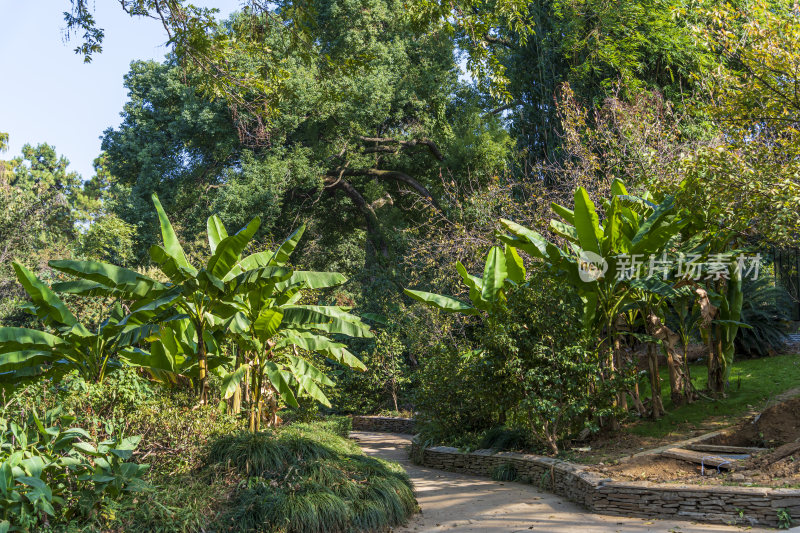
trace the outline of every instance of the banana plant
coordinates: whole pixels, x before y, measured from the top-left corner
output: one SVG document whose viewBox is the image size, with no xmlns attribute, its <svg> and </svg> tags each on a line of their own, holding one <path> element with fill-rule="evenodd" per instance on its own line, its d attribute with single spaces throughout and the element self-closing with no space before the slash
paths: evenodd
<svg viewBox="0 0 800 533">
<path fill-rule="evenodd" d="M 297 406 L 297 395 L 305 395 L 326 406 L 331 406 L 321 387 L 333 386 L 333 382 L 303 354 L 318 353 L 339 364 L 360 371 L 366 370 L 365 364 L 347 350 L 345 344 L 332 340 L 329 335 L 344 335 L 352 337 L 372 337 L 369 327 L 345 307 L 325 305 L 302 305 L 298 303 L 301 298 L 308 299 L 313 291 L 338 286 L 346 282 L 346 278 L 339 273 L 290 270 L 277 281 L 269 283 L 251 283 L 250 279 L 260 279 L 263 269 L 276 268 L 287 269 L 286 265 L 304 230 L 302 226 L 282 244 L 276 253 L 270 255 L 263 268 L 254 270 L 235 285 L 237 313 L 228 320 L 227 325 L 244 356 L 242 365 L 223 379 L 223 397 L 231 397 L 246 378 L 251 385 L 250 412 L 250 431 L 259 431 L 265 409 L 268 426 L 277 423 L 278 399 L 291 406 Z M 268 256 L 264 254 L 258 263 Z"/>
<path fill-rule="evenodd" d="M 198 380 L 201 403 L 206 401 L 208 372 L 215 371 L 223 377 L 224 396 L 230 396 L 246 375 L 270 384 L 267 388 L 289 404 L 297 404 L 290 385 L 322 402 L 327 402 L 318 385 L 332 384 L 325 375 L 296 352 L 297 348 L 324 353 L 340 363 L 359 369 L 364 365 L 340 344 L 319 333 L 370 337 L 369 328 L 339 306 L 310 306 L 296 304 L 304 292 L 339 285 L 346 280 L 341 274 L 292 270 L 287 264 L 304 231 L 302 227 L 289 236 L 275 251 L 262 251 L 243 257 L 243 252 L 259 227 L 261 219 L 255 218 L 237 233 L 229 235 L 217 214 L 207 220 L 207 234 L 211 255 L 200 269 L 189 263 L 170 222 L 157 197 L 152 195 L 160 223 L 163 244 L 151 247 L 150 256 L 170 282 L 163 285 L 140 274 L 108 264 L 87 261 L 51 262 L 53 267 L 82 279 L 60 285 L 61 290 L 78 294 L 116 296 L 133 300 L 131 316 L 122 320 L 126 323 L 146 312 L 170 319 L 159 324 L 155 319 L 150 325 L 156 329 L 146 338 L 150 343 L 149 350 L 139 347 L 127 348 L 122 355 L 127 362 L 148 368 L 158 379 L 171 380 L 184 376 Z M 247 363 L 236 366 L 220 347 L 233 336 L 250 356 Z M 233 368 L 228 373 L 222 370 L 223 365 Z"/>
<path fill-rule="evenodd" d="M 411 298 L 448 313 L 460 313 L 470 315 L 474 315 L 485 312 L 490 314 L 506 301 L 506 294 L 510 285 L 524 282 L 526 275 L 524 263 L 514 247 L 508 246 L 502 248 L 495 246 L 488 251 L 482 277 L 470 275 L 460 261 L 456 263 L 457 270 L 462 279 L 462 283 L 469 289 L 470 304 L 455 298 L 428 292 L 409 289 L 405 289 L 404 293 Z"/>
<path fill-rule="evenodd" d="M 656 279 L 650 279 L 645 283 L 641 278 L 647 265 L 642 259 L 662 255 L 679 236 L 687 221 L 675 210 L 673 198 L 668 198 L 659 204 L 653 204 L 651 196 L 638 197 L 630 196 L 621 180 L 614 180 L 611 186 L 612 198 L 604 203 L 605 219 L 601 221 L 595 205 L 584 188 L 580 187 L 575 191 L 573 210 L 554 203 L 550 205 L 560 219 L 550 220 L 550 230 L 564 239 L 567 246 L 560 247 L 544 238 L 540 233 L 505 219 L 499 222 L 507 232 L 498 236 L 508 246 L 522 250 L 534 257 L 544 260 L 554 274 L 563 276 L 575 287 L 584 304 L 583 323 L 585 332 L 590 336 L 602 340 L 604 365 L 612 374 L 625 365 L 618 350 L 614 349 L 619 333 L 616 328 L 618 316 L 630 306 L 635 305 L 642 295 L 669 290 L 668 285 Z M 618 401 L 623 409 L 626 402 L 625 394 L 620 394 Z M 634 262 L 634 258 L 639 258 L 639 265 Z"/>
<path fill-rule="evenodd" d="M 88 381 L 102 382 L 108 370 L 119 365 L 114 357 L 118 352 L 149 334 L 150 328 L 142 325 L 141 314 L 134 313 L 127 322 L 119 302 L 113 306 L 108 316 L 96 329 L 92 330 L 80 323 L 54 291 L 23 266 L 15 262 L 13 266 L 18 280 L 32 300 L 23 307 L 42 321 L 52 332 L 16 327 L 0 327 L 0 381 L 14 383 L 46 376 L 58 379 L 63 374 L 75 370 Z"/>
<path fill-rule="evenodd" d="M 712 306 L 713 320 L 710 326 L 702 333 L 709 346 L 708 371 L 708 388 L 714 395 L 724 395 L 729 380 L 735 353 L 735 340 L 740 328 L 749 328 L 749 325 L 741 321 L 743 302 L 743 295 L 741 274 L 733 265 L 729 270 L 729 275 L 722 292 L 718 294 L 711 294 L 711 298 L 719 305 Z"/>
<path fill-rule="evenodd" d="M 152 198 L 160 224 L 162 244 L 151 246 L 150 257 L 170 282 L 165 285 L 139 274 L 109 264 L 87 261 L 53 261 L 50 266 L 78 277 L 82 281 L 58 287 L 63 291 L 87 295 L 99 294 L 133 299 L 132 311 L 162 312 L 166 309 L 173 309 L 185 322 L 160 328 L 155 346 L 156 354 L 165 354 L 173 347 L 171 370 L 180 370 L 182 362 L 176 362 L 175 357 L 193 358 L 192 364 L 182 369 L 194 368 L 201 404 L 206 402 L 208 373 L 211 368 L 223 364 L 226 360 L 219 351 L 218 333 L 224 320 L 236 312 L 231 301 L 235 286 L 245 283 L 267 284 L 277 281 L 288 274 L 288 270 L 274 269 L 267 271 L 262 269 L 246 280 L 242 280 L 262 257 L 258 254 L 242 259 L 241 255 L 260 226 L 260 219 L 256 217 L 236 234 L 228 236 L 216 214 L 208 218 L 207 227 L 211 255 L 200 269 L 189 263 L 176 234 L 157 196 L 153 194 Z M 164 357 L 130 349 L 126 354 L 131 362 L 143 362 L 148 355 L 153 356 L 152 362 L 165 363 Z M 191 355 L 182 350 L 191 345 L 194 351 Z M 188 341 L 181 343 L 175 340 L 176 335 Z"/>
</svg>

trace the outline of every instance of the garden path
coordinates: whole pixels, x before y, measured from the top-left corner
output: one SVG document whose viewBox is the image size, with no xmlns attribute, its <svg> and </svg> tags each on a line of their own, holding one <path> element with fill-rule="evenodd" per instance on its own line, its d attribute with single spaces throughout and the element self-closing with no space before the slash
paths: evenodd
<svg viewBox="0 0 800 533">
<path fill-rule="evenodd" d="M 367 454 L 398 462 L 406 469 L 414 485 L 421 510 L 406 526 L 395 531 L 409 533 L 448 532 L 493 532 L 602 533 L 664 532 L 677 533 L 728 532 L 744 531 L 745 528 L 670 520 L 649 520 L 593 514 L 562 497 L 542 491 L 531 485 L 511 482 L 505 483 L 475 476 L 441 471 L 412 464 L 408 459 L 406 449 L 410 442 L 410 435 L 355 431 L 350 434 Z M 751 532 L 771 530 L 747 529 Z"/>
</svg>

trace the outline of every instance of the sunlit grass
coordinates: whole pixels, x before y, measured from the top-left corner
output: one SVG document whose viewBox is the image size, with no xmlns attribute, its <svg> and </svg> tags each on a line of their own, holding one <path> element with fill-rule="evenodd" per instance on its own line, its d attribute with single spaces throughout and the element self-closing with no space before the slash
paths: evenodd
<svg viewBox="0 0 800 533">
<path fill-rule="evenodd" d="M 778 395 L 792 388 L 800 388 L 800 354 L 790 354 L 764 358 L 735 361 L 732 369 L 729 389 L 726 398 L 715 400 L 701 399 L 689 405 L 674 407 L 670 397 L 668 371 L 666 367 L 661 369 L 663 403 L 667 413 L 663 418 L 657 421 L 641 421 L 630 426 L 629 430 L 634 434 L 659 438 L 677 430 L 691 429 L 713 420 L 723 423 L 733 422 L 734 418 L 751 410 L 761 410 Z M 692 382 L 698 390 L 703 391 L 707 385 L 707 373 L 705 363 L 691 365 Z M 643 382 L 640 386 L 645 396 L 649 397 L 647 384 Z"/>
</svg>

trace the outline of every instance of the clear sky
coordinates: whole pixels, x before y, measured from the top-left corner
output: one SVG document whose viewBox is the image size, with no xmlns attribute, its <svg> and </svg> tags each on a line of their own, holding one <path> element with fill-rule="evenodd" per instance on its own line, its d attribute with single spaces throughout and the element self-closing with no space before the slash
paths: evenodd
<svg viewBox="0 0 800 533">
<path fill-rule="evenodd" d="M 95 18 L 105 31 L 102 54 L 97 54 L 91 63 L 83 64 L 83 57 L 74 53 L 78 40 L 65 41 L 63 34 L 63 11 L 69 10 L 69 0 L 0 0 L 0 132 L 9 132 L 9 151 L 0 157 L 8 159 L 18 156 L 24 143 L 47 143 L 55 146 L 58 153 L 69 158 L 71 168 L 87 179 L 93 175 L 92 161 L 100 152 L 100 137 L 106 128 L 118 126 L 121 120 L 119 114 L 128 95 L 121 82 L 132 61 L 142 59 L 161 60 L 167 52 L 167 37 L 159 21 L 130 17 L 123 12 L 116 0 L 95 0 Z M 219 8 L 222 17 L 239 8 L 240 0 L 193 1 L 195 5 Z"/>
</svg>

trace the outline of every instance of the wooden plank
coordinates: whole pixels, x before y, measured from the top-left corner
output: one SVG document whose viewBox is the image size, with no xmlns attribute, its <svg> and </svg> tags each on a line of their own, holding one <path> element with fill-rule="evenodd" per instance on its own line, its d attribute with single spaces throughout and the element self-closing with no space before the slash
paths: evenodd
<svg viewBox="0 0 800 533">
<path fill-rule="evenodd" d="M 756 454 L 767 450 L 766 448 L 729 446 L 721 445 L 701 444 L 690 444 L 684 447 L 689 450 L 704 452 L 739 454 Z"/>
<path fill-rule="evenodd" d="M 736 461 L 731 459 L 726 458 L 699 452 L 675 448 L 671 448 L 660 453 L 661 456 L 685 461 L 700 465 L 704 465 L 707 468 L 719 468 L 725 470 L 730 469 Z"/>
<path fill-rule="evenodd" d="M 645 451 L 639 452 L 630 456 L 624 457 L 619 460 L 620 463 L 626 462 L 639 457 L 650 455 L 657 455 L 668 449 L 675 448 L 682 448 L 689 444 L 713 438 L 724 434 L 726 430 L 717 430 L 712 432 L 700 435 L 692 438 L 677 442 L 675 442 Z"/>
</svg>

